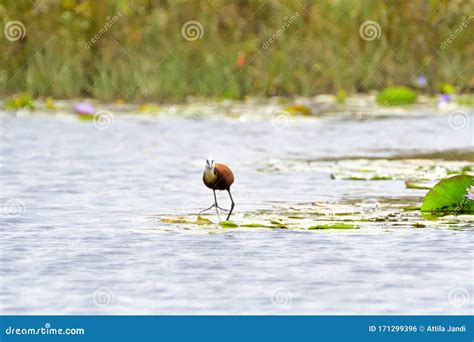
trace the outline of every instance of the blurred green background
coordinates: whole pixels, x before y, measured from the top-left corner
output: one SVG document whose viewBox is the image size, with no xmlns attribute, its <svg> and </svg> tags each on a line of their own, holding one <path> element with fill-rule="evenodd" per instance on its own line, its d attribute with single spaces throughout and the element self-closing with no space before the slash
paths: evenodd
<svg viewBox="0 0 474 342">
<path fill-rule="evenodd" d="M 469 20 L 474 11 L 474 2 L 462 0 L 446 1 L 353 1 L 349 0 L 319 1 L 225 1 L 221 0 L 201 1 L 105 0 L 99 1 L 53 0 L 24 1 L 4 0 L 0 6 L 2 30 L 9 21 L 21 21 L 26 29 L 25 38 L 14 41 L 1 38 L 0 95 L 5 96 L 25 91 L 35 96 L 51 96 L 58 98 L 91 97 L 106 101 L 179 101 L 190 95 L 224 98 L 241 98 L 247 95 L 264 96 L 281 95 L 285 96 L 345 92 L 364 92 L 392 85 L 415 85 L 417 76 L 425 75 L 428 83 L 424 91 L 436 93 L 442 83 L 454 84 L 458 92 L 469 92 L 474 86 L 473 60 L 474 52 L 473 34 L 474 22 Z M 377 22 L 381 29 L 380 37 L 368 41 L 361 38 L 358 28 L 368 20 Z M 190 20 L 198 21 L 202 28 L 202 37 L 195 40 L 183 39 L 182 26 Z M 440 45 L 464 23 L 468 23 L 444 49 Z M 262 45 L 284 26 L 284 30 L 266 49 Z M 93 44 L 90 40 L 100 32 L 100 38 Z M 296 20 L 289 19 L 297 14 Z"/>
</svg>

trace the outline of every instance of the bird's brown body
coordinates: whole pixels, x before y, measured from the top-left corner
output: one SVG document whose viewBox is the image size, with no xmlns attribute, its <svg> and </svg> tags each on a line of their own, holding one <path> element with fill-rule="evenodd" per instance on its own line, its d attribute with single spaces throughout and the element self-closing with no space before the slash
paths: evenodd
<svg viewBox="0 0 474 342">
<path fill-rule="evenodd" d="M 234 181 L 234 176 L 230 168 L 223 164 L 215 163 L 213 172 L 211 171 L 205 171 L 203 175 L 203 181 L 205 185 L 209 188 L 213 190 L 229 190 Z"/>
</svg>

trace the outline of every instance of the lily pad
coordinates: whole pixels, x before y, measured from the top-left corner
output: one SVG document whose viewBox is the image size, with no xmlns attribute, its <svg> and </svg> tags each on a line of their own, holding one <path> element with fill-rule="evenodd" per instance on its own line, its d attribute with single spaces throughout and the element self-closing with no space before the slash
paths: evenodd
<svg viewBox="0 0 474 342">
<path fill-rule="evenodd" d="M 161 217 L 160 222 L 166 223 L 185 224 L 195 224 L 200 225 L 211 224 L 212 222 L 210 220 L 200 216 L 198 216 L 195 220 L 185 217 L 178 217 L 162 218 Z"/>
<path fill-rule="evenodd" d="M 309 115 L 313 114 L 312 113 L 310 108 L 304 105 L 299 104 L 295 104 L 295 105 L 285 108 L 285 111 L 292 114 Z"/>
<path fill-rule="evenodd" d="M 264 228 L 269 227 L 265 225 L 260 223 L 248 223 L 246 224 L 242 224 L 241 227 L 252 228 Z"/>
<path fill-rule="evenodd" d="M 401 86 L 394 86 L 385 88 L 382 92 L 377 95 L 376 100 L 379 105 L 384 105 L 388 106 L 397 105 L 405 105 L 412 104 L 416 101 L 417 95 L 414 91 L 409 88 Z"/>
<path fill-rule="evenodd" d="M 433 186 L 432 182 L 421 181 L 411 180 L 406 180 L 405 183 L 407 189 L 431 189 Z"/>
<path fill-rule="evenodd" d="M 34 108 L 34 100 L 32 96 L 30 94 L 26 93 L 22 93 L 14 95 L 5 101 L 5 108 L 8 109 L 18 110 L 24 108 L 30 109 Z"/>
<path fill-rule="evenodd" d="M 235 222 L 229 221 L 222 221 L 224 222 L 220 222 L 219 225 L 224 228 L 235 228 L 240 227 Z"/>
<path fill-rule="evenodd" d="M 340 223 L 335 223 L 333 224 L 323 224 L 309 227 L 308 230 L 331 229 L 356 229 L 360 228 L 356 225 Z"/>
<path fill-rule="evenodd" d="M 426 194 L 421 207 L 422 212 L 438 213 L 447 214 L 445 213 L 458 214 L 465 213 L 474 214 L 474 202 L 466 197 L 467 189 L 474 184 L 474 177 L 466 175 L 458 175 L 440 181 Z"/>
</svg>

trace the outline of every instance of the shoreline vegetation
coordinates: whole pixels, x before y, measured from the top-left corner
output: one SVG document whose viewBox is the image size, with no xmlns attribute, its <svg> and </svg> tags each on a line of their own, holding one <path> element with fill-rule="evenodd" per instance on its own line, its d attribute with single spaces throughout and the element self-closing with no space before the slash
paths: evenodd
<svg viewBox="0 0 474 342">
<path fill-rule="evenodd" d="M 467 94 L 474 90 L 474 66 L 471 62 L 474 49 L 468 33 L 474 23 L 472 16 L 473 5 L 462 1 L 333 1 L 321 2 L 299 1 L 198 1 L 194 2 L 164 1 L 157 3 L 150 1 L 81 1 L 69 0 L 24 2 L 10 0 L 0 7 L 0 18 L 3 23 L 20 22 L 21 33 L 2 42 L 0 52 L 3 66 L 0 71 L 0 96 L 5 98 L 20 93 L 26 93 L 33 97 L 51 97 L 56 99 L 93 98 L 106 102 L 143 103 L 183 102 L 190 96 L 220 99 L 243 99 L 247 97 L 311 97 L 322 94 L 332 94 L 342 99 L 346 94 L 380 92 L 389 87 L 401 86 L 426 94 Z M 414 96 L 405 94 L 404 104 Z"/>
<path fill-rule="evenodd" d="M 99 112 L 104 110 L 113 115 L 121 113 L 163 115 L 190 117 L 194 119 L 211 115 L 221 115 L 233 117 L 242 120 L 242 118 L 276 116 L 289 118 L 294 116 L 311 117 L 338 115 L 346 115 L 369 119 L 388 115 L 441 114 L 448 114 L 452 117 L 460 116 L 462 120 L 467 120 L 468 114 L 474 107 L 474 94 L 433 95 L 399 92 L 397 87 L 392 94 L 389 87 L 385 91 L 379 92 L 337 95 L 329 94 L 323 94 L 311 97 L 255 97 L 247 96 L 242 99 L 211 98 L 190 96 L 180 102 L 138 102 L 130 103 L 119 100 L 110 102 L 90 98 L 55 99 L 50 96 L 34 98 L 29 93 L 20 93 L 4 98 L 0 98 L 0 110 L 19 116 L 27 115 L 34 112 L 47 113 L 64 112 L 74 114 L 84 119 L 91 118 Z"/>
</svg>

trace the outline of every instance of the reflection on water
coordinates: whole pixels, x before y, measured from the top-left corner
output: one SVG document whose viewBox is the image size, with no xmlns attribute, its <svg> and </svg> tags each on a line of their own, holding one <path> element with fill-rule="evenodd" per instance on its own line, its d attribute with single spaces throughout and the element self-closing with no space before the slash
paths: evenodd
<svg viewBox="0 0 474 342">
<path fill-rule="evenodd" d="M 420 198 L 426 190 L 406 189 L 401 180 L 373 181 L 331 180 L 327 172 L 314 170 L 307 172 L 291 169 L 274 172 L 261 172 L 273 161 L 313 160 L 355 156 L 370 158 L 449 151 L 472 156 L 472 128 L 451 129 L 446 116 L 391 117 L 383 120 L 355 121 L 338 118 L 294 119 L 283 127 L 275 127 L 270 120 L 244 121 L 227 118 L 184 119 L 147 117 L 133 118 L 116 117 L 112 126 L 103 130 L 96 129 L 91 122 L 84 122 L 68 117 L 37 116 L 17 119 L 1 138 L 1 202 L 4 207 L 1 228 L 1 304 L 4 313 L 67 313 L 71 314 L 100 313 L 218 313 L 327 313 L 386 313 L 466 314 L 472 311 L 472 230 L 389 228 L 387 221 L 374 228 L 345 231 L 306 232 L 286 230 L 230 230 L 216 234 L 160 230 L 150 217 L 165 215 L 189 215 L 212 203 L 212 193 L 202 185 L 201 177 L 207 155 L 230 165 L 236 177 L 233 192 L 236 203 L 236 220 L 245 212 L 268 209 L 283 203 L 334 202 L 348 198 L 407 197 Z M 228 206 L 228 198 L 223 193 L 219 195 L 221 205 Z"/>
</svg>

